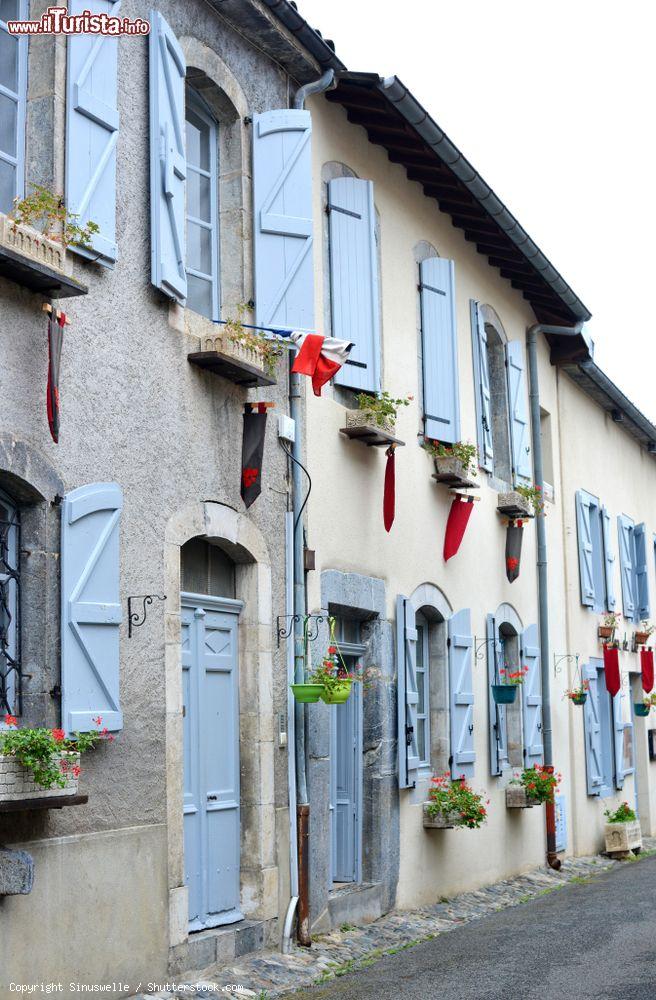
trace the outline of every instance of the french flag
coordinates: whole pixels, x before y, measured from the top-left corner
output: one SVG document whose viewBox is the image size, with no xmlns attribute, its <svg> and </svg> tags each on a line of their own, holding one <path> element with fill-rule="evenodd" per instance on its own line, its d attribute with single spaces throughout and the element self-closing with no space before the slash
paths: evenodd
<svg viewBox="0 0 656 1000">
<path fill-rule="evenodd" d="M 338 372 L 346 361 L 354 344 L 347 341 L 315 334 L 294 332 L 289 338 L 300 347 L 292 368 L 293 372 L 311 377 L 314 394 L 320 397 L 322 387 Z"/>
</svg>

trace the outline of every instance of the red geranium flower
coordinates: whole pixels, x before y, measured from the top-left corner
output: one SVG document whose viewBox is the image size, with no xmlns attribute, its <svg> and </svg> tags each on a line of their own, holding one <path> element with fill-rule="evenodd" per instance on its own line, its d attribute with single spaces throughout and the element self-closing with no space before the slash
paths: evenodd
<svg viewBox="0 0 656 1000">
<path fill-rule="evenodd" d="M 5 714 L 4 721 L 7 726 L 11 726 L 16 727 L 18 726 L 18 722 L 17 718 L 10 714 Z"/>
<path fill-rule="evenodd" d="M 55 742 L 60 743 L 65 740 L 65 733 L 63 729 L 59 728 L 52 729 L 52 735 Z"/>
</svg>

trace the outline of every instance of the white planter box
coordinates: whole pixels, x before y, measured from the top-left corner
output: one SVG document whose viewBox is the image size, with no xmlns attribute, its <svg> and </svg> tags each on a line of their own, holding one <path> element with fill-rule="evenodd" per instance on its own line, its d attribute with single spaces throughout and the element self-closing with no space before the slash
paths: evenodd
<svg viewBox="0 0 656 1000">
<path fill-rule="evenodd" d="M 523 808 L 521 809 L 531 808 L 539 804 L 537 801 L 529 799 L 523 786 L 519 785 L 511 785 L 506 788 L 506 808 Z"/>
<path fill-rule="evenodd" d="M 423 825 L 425 828 L 440 829 L 451 829 L 458 825 L 455 821 L 455 816 L 446 816 L 440 813 L 431 816 L 428 811 L 428 806 L 431 804 L 426 802 L 423 805 Z"/>
<path fill-rule="evenodd" d="M 378 423 L 372 414 L 364 410 L 346 410 L 346 428 L 372 428 L 384 434 L 394 435 L 395 431 L 395 424 L 390 422 Z"/>
<path fill-rule="evenodd" d="M 4 802 L 40 798 L 52 798 L 64 796 L 76 795 L 78 791 L 78 779 L 70 771 L 65 775 L 66 779 L 65 787 L 57 786 L 47 789 L 35 782 L 31 772 L 26 769 L 13 757 L 0 755 L 0 803 Z M 64 758 L 68 761 L 70 767 L 79 766 L 80 755 L 75 753 L 56 754 L 57 760 Z"/>
<path fill-rule="evenodd" d="M 640 824 L 638 820 L 622 823 L 606 823 L 604 829 L 606 851 L 610 854 L 627 854 L 636 849 L 642 849 L 642 837 Z"/>
<path fill-rule="evenodd" d="M 505 516 L 524 519 L 534 517 L 534 512 L 532 504 L 528 499 L 521 494 L 515 491 L 507 493 L 500 493 L 498 497 L 497 506 L 498 511 Z"/>
<path fill-rule="evenodd" d="M 238 362 L 242 362 L 253 367 L 257 368 L 264 373 L 264 364 L 262 356 L 260 352 L 256 350 L 250 349 L 243 345 L 230 340 L 226 334 L 221 333 L 216 336 L 210 337 L 203 337 L 201 340 L 201 350 L 207 352 L 211 351 L 218 352 L 233 359 Z"/>
<path fill-rule="evenodd" d="M 18 225 L 6 215 L 0 213 L 0 244 L 29 259 L 68 276 L 72 275 L 72 260 L 61 243 L 44 237 L 42 233 L 26 225 Z"/>
</svg>

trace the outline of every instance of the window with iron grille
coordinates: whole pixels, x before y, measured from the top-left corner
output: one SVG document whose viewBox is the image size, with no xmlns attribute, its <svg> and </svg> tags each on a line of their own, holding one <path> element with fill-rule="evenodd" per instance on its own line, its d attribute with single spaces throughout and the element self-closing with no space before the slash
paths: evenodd
<svg viewBox="0 0 656 1000">
<path fill-rule="evenodd" d="M 20 628 L 20 577 L 19 564 L 20 542 L 20 521 L 18 508 L 5 493 L 0 492 L 0 720 L 6 714 L 19 715 L 21 711 Z"/>
</svg>

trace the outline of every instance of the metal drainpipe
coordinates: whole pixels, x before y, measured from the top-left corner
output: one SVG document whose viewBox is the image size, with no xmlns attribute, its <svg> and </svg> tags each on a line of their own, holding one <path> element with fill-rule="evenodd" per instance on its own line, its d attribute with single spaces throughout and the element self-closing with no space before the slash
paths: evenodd
<svg viewBox="0 0 656 1000">
<path fill-rule="evenodd" d="M 537 517 L 536 522 L 540 652 L 542 668 L 541 673 L 543 742 L 545 766 L 553 771 L 553 746 L 550 687 L 549 652 L 548 566 L 545 517 Z M 537 345 L 538 332 L 566 336 L 578 335 L 581 331 L 582 324 L 574 327 L 564 327 L 535 324 L 527 330 L 527 345 L 532 444 L 535 484 L 544 492 L 543 459 L 542 450 Z M 555 802 L 546 803 L 545 813 L 547 846 L 547 864 L 557 871 L 562 866 L 556 852 Z"/>
<path fill-rule="evenodd" d="M 294 520 L 294 613 L 296 617 L 294 625 L 295 671 L 297 679 L 304 655 L 303 640 L 303 620 L 306 612 L 303 525 L 299 518 L 303 499 L 302 469 L 298 463 L 302 461 L 302 440 L 303 436 L 302 411 L 303 394 L 301 376 L 291 371 L 294 355 L 290 352 L 289 389 L 290 415 L 295 423 L 295 439 L 292 446 L 292 454 L 296 461 L 292 463 L 292 508 Z M 307 780 L 307 751 L 305 733 L 305 705 L 295 701 L 296 760 L 298 851 L 298 901 L 297 938 L 299 945 L 311 947 L 309 891 L 309 830 L 310 810 Z M 311 95 L 321 93 L 333 87 L 335 82 L 335 70 L 329 69 L 317 80 L 301 87 L 295 95 L 294 109 L 303 110 L 306 98 Z M 291 930 L 291 917 L 289 909 L 284 928 Z M 292 899 L 290 910 L 295 903 Z"/>
</svg>

